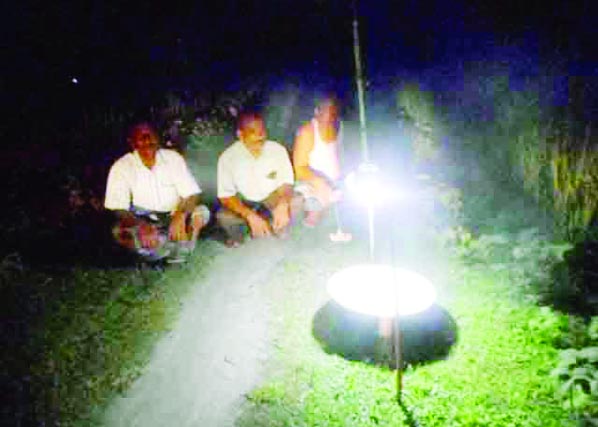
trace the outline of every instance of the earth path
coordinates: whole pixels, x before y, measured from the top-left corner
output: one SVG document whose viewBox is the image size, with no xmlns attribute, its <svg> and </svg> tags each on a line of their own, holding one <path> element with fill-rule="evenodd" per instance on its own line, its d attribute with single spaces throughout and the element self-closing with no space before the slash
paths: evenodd
<svg viewBox="0 0 598 427">
<path fill-rule="evenodd" d="M 123 396 L 114 400 L 106 412 L 104 425 L 108 426 L 139 427 L 165 426 L 188 427 L 232 427 L 245 394 L 258 384 L 264 363 L 268 357 L 268 332 L 269 302 L 259 286 L 292 249 L 294 245 L 270 240 L 252 241 L 238 249 L 227 251 L 217 256 L 201 284 L 195 287 L 182 306 L 181 313 L 172 331 L 157 344 L 145 372 Z"/>
</svg>

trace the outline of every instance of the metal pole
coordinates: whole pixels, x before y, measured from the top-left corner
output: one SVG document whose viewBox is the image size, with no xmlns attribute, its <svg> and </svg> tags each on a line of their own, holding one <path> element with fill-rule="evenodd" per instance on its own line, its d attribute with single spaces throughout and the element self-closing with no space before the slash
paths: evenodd
<svg viewBox="0 0 598 427">
<path fill-rule="evenodd" d="M 374 237 L 374 210 L 371 205 L 367 207 L 368 222 L 369 240 L 369 251 L 370 261 L 374 262 L 375 235 Z"/>
<path fill-rule="evenodd" d="M 357 1 L 353 1 L 353 47 L 356 71 L 356 81 L 358 93 L 359 118 L 360 120 L 360 142 L 362 153 L 363 161 L 367 163 L 369 160 L 369 154 L 367 142 L 366 121 L 365 111 L 364 90 L 361 56 L 357 16 Z"/>
<path fill-rule="evenodd" d="M 395 286 L 395 317 L 393 325 L 393 340 L 395 356 L 396 372 L 396 399 L 400 406 L 402 403 L 403 373 L 402 366 L 403 362 L 402 351 L 402 338 L 400 330 L 400 315 L 399 311 L 400 301 L 399 283 L 398 282 L 397 271 L 395 265 L 396 259 L 395 232 L 397 224 L 393 220 L 391 223 L 390 246 L 391 266 L 393 270 L 393 279 Z"/>
<path fill-rule="evenodd" d="M 403 375 L 402 368 L 402 350 L 400 329 L 399 314 L 397 313 L 393 327 L 393 332 L 395 351 L 396 375 L 396 396 L 397 402 L 401 403 L 402 397 L 402 379 Z"/>
<path fill-rule="evenodd" d="M 356 81 L 358 93 L 358 99 L 360 126 L 360 140 L 363 162 L 368 164 L 369 160 L 369 153 L 367 141 L 366 121 L 365 110 L 364 89 L 361 58 L 360 53 L 360 46 L 357 13 L 357 0 L 353 0 L 353 49 L 355 61 L 356 75 Z M 374 257 L 374 214 L 372 206 L 368 206 L 369 247 L 370 260 L 373 261 Z"/>
</svg>

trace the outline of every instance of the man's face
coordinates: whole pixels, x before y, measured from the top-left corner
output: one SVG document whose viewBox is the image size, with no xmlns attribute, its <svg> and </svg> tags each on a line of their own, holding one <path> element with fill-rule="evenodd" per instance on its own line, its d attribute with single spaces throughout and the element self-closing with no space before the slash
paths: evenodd
<svg viewBox="0 0 598 427">
<path fill-rule="evenodd" d="M 158 138 L 156 134 L 151 127 L 144 125 L 140 125 L 133 131 L 132 142 L 133 148 L 138 152 L 142 160 L 153 160 L 159 147 Z"/>
<path fill-rule="evenodd" d="M 266 128 L 263 119 L 255 117 L 247 120 L 243 123 L 241 127 L 238 131 L 238 135 L 240 139 L 248 148 L 252 149 L 260 148 L 265 141 L 267 136 Z"/>
<path fill-rule="evenodd" d="M 320 123 L 325 124 L 336 124 L 339 118 L 339 112 L 338 107 L 335 102 L 330 100 L 326 100 L 319 105 L 316 110 L 316 118 Z"/>
</svg>

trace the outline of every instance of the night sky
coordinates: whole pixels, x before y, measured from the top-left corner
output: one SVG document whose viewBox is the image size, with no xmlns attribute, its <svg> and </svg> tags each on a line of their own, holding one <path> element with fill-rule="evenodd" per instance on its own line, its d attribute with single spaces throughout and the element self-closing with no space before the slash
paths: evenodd
<svg viewBox="0 0 598 427">
<path fill-rule="evenodd" d="M 51 115 L 67 109 L 81 110 L 91 106 L 120 105 L 128 103 L 149 104 L 168 89 L 178 91 L 225 90 L 265 76 L 277 79 L 296 77 L 305 82 L 332 81 L 353 91 L 354 71 L 351 28 L 352 10 L 350 1 L 332 0 L 177 1 L 173 2 L 107 1 L 56 1 L 49 2 L 26 1 L 12 2 L 4 16 L 5 43 L 4 82 L 6 117 L 22 118 L 33 115 Z M 427 76 L 435 84 L 459 87 L 464 62 L 479 60 L 510 60 L 509 72 L 515 85 L 519 76 L 538 73 L 538 60 L 562 61 L 567 72 L 597 76 L 597 1 L 531 1 L 471 2 L 455 0 L 361 1 L 358 7 L 366 74 L 372 91 L 391 83 L 399 76 Z M 511 49 L 495 47 L 511 43 Z"/>
</svg>

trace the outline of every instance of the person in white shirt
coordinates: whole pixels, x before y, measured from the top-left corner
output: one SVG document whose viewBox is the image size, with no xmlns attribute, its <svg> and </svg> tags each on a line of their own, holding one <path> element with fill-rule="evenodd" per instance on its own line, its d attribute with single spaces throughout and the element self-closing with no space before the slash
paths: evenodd
<svg viewBox="0 0 598 427">
<path fill-rule="evenodd" d="M 149 260 L 166 259 L 172 262 L 182 261 L 194 249 L 200 229 L 209 222 L 209 211 L 206 206 L 199 204 L 200 187 L 188 168 L 184 159 L 177 151 L 159 148 L 159 138 L 154 128 L 149 123 L 139 123 L 132 127 L 128 137 L 132 151 L 118 159 L 112 166 L 108 176 L 104 206 L 115 214 L 116 220 L 113 233 L 117 243 Z"/>
<path fill-rule="evenodd" d="M 310 121 L 301 126 L 296 135 L 293 150 L 293 162 L 296 180 L 297 180 L 296 191 L 303 195 L 305 215 L 303 223 L 309 227 L 315 226 L 320 220 L 325 209 L 332 203 L 337 202 L 340 194 L 335 187 L 341 175 L 340 155 L 342 136 L 342 128 L 339 116 L 339 107 L 336 98 L 331 95 L 327 95 L 317 101 L 314 116 Z"/>
<path fill-rule="evenodd" d="M 238 246 L 243 240 L 243 227 L 248 226 L 252 237 L 256 238 L 269 236 L 273 234 L 282 237 L 286 236 L 292 215 L 294 178 L 292 166 L 286 148 L 279 143 L 267 139 L 267 133 L 263 117 L 258 112 L 245 112 L 240 115 L 237 130 L 238 139 L 219 156 L 217 168 L 217 194 L 221 207 L 216 214 L 218 224 L 225 230 L 227 236 L 226 245 L 232 247 Z"/>
</svg>

